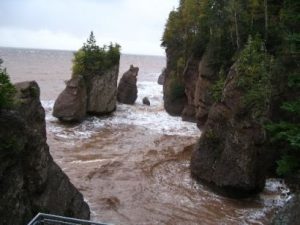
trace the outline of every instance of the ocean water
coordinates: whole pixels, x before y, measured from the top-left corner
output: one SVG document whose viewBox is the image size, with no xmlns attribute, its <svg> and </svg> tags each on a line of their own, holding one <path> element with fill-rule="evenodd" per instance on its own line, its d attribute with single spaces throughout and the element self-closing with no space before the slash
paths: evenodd
<svg viewBox="0 0 300 225">
<path fill-rule="evenodd" d="M 163 99 L 162 86 L 157 84 L 157 79 L 166 62 L 164 57 L 152 56 L 122 55 L 120 66 L 120 76 L 132 65 L 140 67 L 138 79 L 138 98 L 135 105 L 118 104 L 117 109 L 113 114 L 102 117 L 89 117 L 80 124 L 63 124 L 51 115 L 55 99 L 64 88 L 64 81 L 70 78 L 73 52 L 67 51 L 37 50 L 25 49 L 0 48 L 0 55 L 14 83 L 27 80 L 36 80 L 41 88 L 41 100 L 46 112 L 47 136 L 50 152 L 56 162 L 70 178 L 72 182 L 83 194 L 85 199 L 90 204 L 92 220 L 118 224 L 268 224 L 276 209 L 284 204 L 290 198 L 288 189 L 282 181 L 277 179 L 267 179 L 265 190 L 259 195 L 248 199 L 236 200 L 223 197 L 212 192 L 206 187 L 191 179 L 189 169 L 189 162 L 193 145 L 199 139 L 201 132 L 194 123 L 184 122 L 178 117 L 170 117 L 163 108 Z M 151 103 L 150 107 L 142 104 L 143 97 L 148 97 Z"/>
</svg>

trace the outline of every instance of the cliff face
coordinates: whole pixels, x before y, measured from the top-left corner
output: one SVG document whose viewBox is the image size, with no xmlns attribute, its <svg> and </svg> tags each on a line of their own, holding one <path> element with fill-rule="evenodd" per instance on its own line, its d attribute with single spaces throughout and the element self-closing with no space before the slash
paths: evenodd
<svg viewBox="0 0 300 225">
<path fill-rule="evenodd" d="M 189 121 L 197 123 L 198 127 L 202 127 L 205 123 L 207 119 L 209 109 L 213 103 L 213 100 L 211 96 L 211 87 L 216 80 L 217 76 L 216 77 L 217 72 L 213 70 L 209 63 L 212 59 L 208 54 L 204 54 L 200 59 L 196 57 L 191 57 L 188 61 L 181 76 L 179 76 L 178 81 L 179 82 L 178 86 L 182 86 L 183 91 L 180 95 L 176 95 L 172 94 L 176 88 L 174 84 L 176 82 L 171 68 L 171 63 L 167 63 L 166 75 L 164 84 L 164 105 L 167 112 L 171 115 L 177 116 L 181 116 L 183 120 Z M 172 55 L 167 54 L 168 61 L 172 61 L 173 59 Z"/>
<path fill-rule="evenodd" d="M 172 68 L 175 60 L 176 63 L 176 56 L 175 58 L 176 53 L 171 49 L 167 49 L 166 51 L 167 59 L 167 65 L 165 71 L 165 78 L 163 86 L 163 93 L 164 107 L 165 109 L 170 115 L 175 116 L 181 116 L 183 110 L 187 102 L 187 98 L 184 92 L 184 86 L 183 86 L 181 77 L 177 76 Z"/>
<path fill-rule="evenodd" d="M 196 113 L 195 115 L 198 127 L 202 127 L 205 123 L 206 122 L 209 110 L 213 102 L 211 95 L 211 87 L 214 82 L 216 78 L 216 72 L 214 71 L 213 70 L 209 64 L 210 58 L 208 54 L 204 54 L 201 59 L 199 63 L 197 80 L 192 81 L 196 83 L 195 88 L 194 93 L 195 91 L 194 106 L 195 104 Z"/>
<path fill-rule="evenodd" d="M 7 225 L 7 224 L 22 225 L 27 223 L 36 213 L 40 212 L 51 213 L 85 219 L 89 219 L 90 214 L 88 205 L 84 202 L 83 197 L 78 191 L 70 182 L 68 178 L 56 164 L 49 153 L 49 148 L 46 142 L 45 113 L 39 99 L 39 88 L 36 82 L 26 82 L 16 84 L 18 107 L 14 110 L 6 110 L 2 109 L 0 112 L 0 155 L 1 162 L 0 167 L 0 224 Z"/>
<path fill-rule="evenodd" d="M 117 85 L 119 69 L 119 64 L 114 66 L 114 67 L 100 75 L 95 75 L 85 78 L 87 86 L 87 112 L 91 114 L 107 114 L 112 112 L 116 109 L 117 97 Z"/>
<path fill-rule="evenodd" d="M 190 58 L 190 59 L 183 73 L 183 82 L 185 91 L 184 92 L 188 101 L 186 103 L 181 114 L 183 120 L 194 122 L 195 122 L 196 116 L 196 108 L 194 103 L 195 99 L 195 96 L 196 82 L 198 78 L 198 69 L 199 59 L 194 58 Z"/>
</svg>

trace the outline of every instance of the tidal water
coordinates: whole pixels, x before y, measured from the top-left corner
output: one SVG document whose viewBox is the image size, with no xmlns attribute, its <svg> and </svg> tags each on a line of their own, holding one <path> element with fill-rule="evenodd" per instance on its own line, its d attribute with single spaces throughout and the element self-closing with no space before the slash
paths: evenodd
<svg viewBox="0 0 300 225">
<path fill-rule="evenodd" d="M 165 64 L 165 57 L 154 56 L 121 55 L 120 76 L 128 69 L 131 64 L 140 68 L 138 79 L 138 98 L 135 105 L 131 106 L 118 104 L 117 109 L 112 115 L 101 117 L 89 117 L 82 124 L 64 125 L 52 116 L 52 110 L 55 99 L 64 88 L 64 81 L 70 78 L 73 52 L 67 51 L 62 51 L 0 48 L 0 55 L 13 82 L 18 82 L 28 80 L 36 80 L 41 88 L 41 100 L 46 111 L 47 137 L 51 154 L 56 162 L 69 177 L 73 184 L 80 190 L 91 209 L 92 220 L 116 224 L 152 225 L 159 224 L 268 224 L 276 209 L 281 206 L 289 199 L 288 190 L 281 180 L 271 179 L 267 180 L 265 190 L 259 195 L 248 199 L 236 200 L 219 196 L 204 186 L 191 179 L 189 169 L 189 162 L 193 145 L 199 139 L 201 132 L 194 123 L 184 122 L 179 118 L 169 116 L 164 110 L 162 88 L 156 81 Z M 148 97 L 151 103 L 151 107 L 142 105 L 142 97 Z"/>
</svg>

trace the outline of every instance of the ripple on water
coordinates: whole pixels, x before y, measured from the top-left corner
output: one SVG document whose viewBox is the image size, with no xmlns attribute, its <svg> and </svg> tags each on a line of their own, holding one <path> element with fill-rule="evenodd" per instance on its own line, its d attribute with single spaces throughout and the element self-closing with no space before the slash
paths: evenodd
<svg viewBox="0 0 300 225">
<path fill-rule="evenodd" d="M 83 147 L 90 145 L 84 153 L 80 151 L 68 151 L 60 154 L 62 162 L 75 178 L 78 174 L 78 167 L 83 169 L 91 168 L 85 172 L 88 184 L 81 187 L 91 206 L 93 218 L 100 220 L 102 211 L 114 210 L 108 214 L 119 216 L 125 224 L 130 224 L 129 219 L 119 212 L 119 207 L 130 214 L 132 206 L 145 213 L 145 219 L 152 219 L 150 224 L 175 224 L 179 222 L 186 224 L 198 224 L 200 220 L 205 224 L 263 224 L 267 223 L 275 208 L 283 205 L 290 199 L 289 190 L 280 179 L 268 179 L 263 192 L 254 198 L 242 200 L 234 200 L 217 195 L 204 186 L 191 179 L 189 169 L 189 160 L 192 150 L 191 146 L 177 151 L 174 145 L 178 145 L 174 140 L 180 141 L 178 137 L 186 139 L 191 137 L 196 139 L 201 133 L 194 123 L 184 122 L 178 117 L 171 117 L 163 109 L 163 100 L 162 87 L 153 82 L 145 81 L 138 83 L 139 96 L 135 105 L 118 104 L 117 109 L 112 115 L 101 117 L 89 117 L 80 124 L 67 125 L 61 123 L 52 116 L 54 101 L 41 101 L 46 112 L 47 131 L 55 136 L 59 143 L 63 143 L 64 146 L 77 144 L 80 139 Z M 152 143 L 146 143 L 136 154 L 137 161 L 126 160 L 130 151 L 125 151 L 123 146 L 131 146 L 129 135 L 130 131 L 136 129 L 135 134 L 142 138 L 153 133 L 161 137 Z M 101 197 L 98 202 L 93 200 L 99 196 L 94 196 L 94 192 L 99 194 L 97 179 L 104 183 L 106 178 L 106 185 L 114 185 L 100 188 L 111 195 Z M 134 193 L 124 193 L 125 197 L 137 202 L 130 204 L 126 207 L 121 195 L 123 187 Z M 122 145 L 113 145 L 109 148 L 110 142 L 117 139 L 122 139 Z M 152 106 L 146 106 L 142 104 L 143 97 L 148 97 Z M 140 174 L 140 169 L 144 175 L 138 179 L 132 173 Z M 138 184 L 143 191 L 139 192 L 133 184 Z M 69 164 L 64 161 L 65 157 L 71 159 Z M 161 222 L 156 221 L 152 216 L 161 218 Z M 109 135 L 113 133 L 116 139 L 112 139 Z M 110 149 L 116 149 L 118 153 L 113 153 Z M 110 189 L 116 189 L 116 193 L 112 193 Z M 116 176 L 118 180 L 109 180 Z M 101 153 L 96 150 L 101 146 Z M 91 155 L 85 155 L 89 150 Z M 114 186 L 122 185 L 120 189 Z M 105 139 L 102 135 L 108 135 Z M 62 154 L 73 154 L 68 156 Z M 108 151 L 110 155 L 105 155 Z M 124 182 L 129 184 L 124 186 Z"/>
<path fill-rule="evenodd" d="M 117 128 L 123 125 L 138 126 L 143 127 L 151 131 L 154 131 L 162 134 L 188 136 L 200 136 L 200 132 L 195 123 L 193 123 L 182 121 L 180 117 L 170 117 L 164 110 L 162 102 L 163 95 L 162 94 L 162 86 L 158 85 L 154 82 L 145 81 L 138 83 L 139 89 L 139 96 L 135 105 L 118 104 L 117 109 L 111 116 L 97 117 L 90 117 L 85 120 L 81 124 L 66 126 L 60 123 L 57 119 L 52 116 L 52 112 L 54 101 L 42 101 L 42 104 L 45 109 L 46 113 L 47 129 L 59 137 L 67 139 L 85 139 L 90 137 L 101 129 L 108 128 Z M 147 96 L 150 100 L 152 106 L 146 106 L 142 104 L 142 98 Z"/>
</svg>

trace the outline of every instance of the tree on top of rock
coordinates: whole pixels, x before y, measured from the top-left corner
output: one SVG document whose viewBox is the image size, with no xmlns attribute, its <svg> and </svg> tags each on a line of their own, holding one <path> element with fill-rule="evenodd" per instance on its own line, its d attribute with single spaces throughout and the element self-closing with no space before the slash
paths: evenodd
<svg viewBox="0 0 300 225">
<path fill-rule="evenodd" d="M 10 81 L 10 80 L 5 68 L 2 68 L 3 59 L 0 59 L 0 109 L 3 108 L 7 108 L 12 106 L 14 102 L 15 88 Z"/>
<path fill-rule="evenodd" d="M 96 40 L 93 32 L 91 32 L 87 42 L 83 44 L 83 47 L 78 50 L 74 55 L 72 73 L 73 77 L 80 75 L 84 76 L 88 76 L 101 75 L 115 66 L 119 65 L 120 55 L 120 45 L 110 43 L 109 47 L 105 45 L 103 47 L 99 47 L 96 43 Z"/>
<path fill-rule="evenodd" d="M 84 43 L 83 48 L 83 50 L 88 51 L 94 51 L 99 50 L 99 46 L 96 45 L 96 41 L 93 31 L 91 31 L 89 38 L 88 38 L 86 43 Z"/>
</svg>

